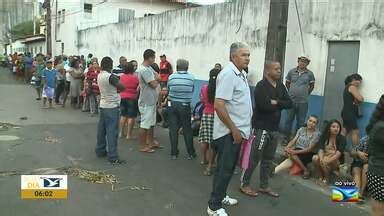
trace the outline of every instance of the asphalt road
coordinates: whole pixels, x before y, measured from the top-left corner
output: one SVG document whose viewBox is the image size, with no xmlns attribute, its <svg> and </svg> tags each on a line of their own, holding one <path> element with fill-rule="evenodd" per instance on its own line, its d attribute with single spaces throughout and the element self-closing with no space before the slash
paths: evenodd
<svg viewBox="0 0 384 216">
<path fill-rule="evenodd" d="M 41 109 L 41 103 L 35 100 L 35 93 L 33 88 L 16 82 L 6 69 L 0 68 L 0 122 L 16 123 L 21 128 L 12 128 L 0 131 L 0 135 L 13 135 L 21 139 L 13 141 L 0 141 L 0 216 L 32 216 L 43 215 L 72 216 L 120 216 L 124 215 L 135 216 L 199 216 L 206 215 L 207 202 L 211 188 L 212 177 L 202 176 L 203 168 L 199 165 L 199 160 L 191 161 L 185 160 L 186 152 L 181 138 L 180 142 L 181 158 L 175 161 L 170 160 L 169 152 L 170 148 L 167 131 L 159 128 L 155 132 L 157 137 L 165 148 L 151 155 L 139 153 L 137 149 L 137 141 L 131 141 L 121 140 L 119 144 L 119 152 L 122 158 L 129 162 L 123 166 L 113 167 L 103 159 L 95 158 L 94 149 L 96 138 L 96 125 L 98 118 L 71 108 L 56 108 L 52 110 Z M 330 216 L 343 215 L 355 216 L 360 215 L 368 215 L 367 210 L 355 204 L 340 204 L 331 202 L 329 192 L 311 182 L 285 175 L 274 177 L 271 181 L 271 186 L 282 195 L 279 199 L 270 198 L 262 195 L 256 198 L 249 198 L 242 195 L 238 192 L 239 182 L 239 175 L 235 175 L 229 187 L 229 194 L 239 199 L 239 205 L 227 208 L 229 214 L 236 216 L 261 215 L 261 216 L 294 215 Z M 20 173 L 29 173 L 33 170 L 40 168 L 54 168 L 73 166 L 96 171 L 103 170 L 107 173 L 116 175 L 121 181 L 112 192 L 111 185 L 91 183 L 75 177 L 69 177 L 69 196 L 67 200 L 21 200 L 20 195 L 20 175 L 8 175 L 11 170 Z M 259 175 L 255 174 L 252 185 L 257 185 Z M 20 121 L 20 117 L 28 118 Z"/>
</svg>

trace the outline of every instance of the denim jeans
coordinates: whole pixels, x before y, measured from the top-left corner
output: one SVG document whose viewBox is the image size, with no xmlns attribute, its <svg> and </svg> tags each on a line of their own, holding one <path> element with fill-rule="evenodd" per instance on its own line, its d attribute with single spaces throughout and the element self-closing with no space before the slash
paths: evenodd
<svg viewBox="0 0 384 216">
<path fill-rule="evenodd" d="M 214 211 L 218 210 L 218 209 L 222 208 L 222 200 L 225 198 L 228 186 L 234 172 L 239 155 L 241 144 L 235 144 L 233 139 L 232 134 L 228 134 L 218 139 L 213 140 L 213 145 L 218 156 L 217 163 L 217 169 L 213 181 L 213 188 L 210 199 L 208 203 L 210 209 Z"/>
<path fill-rule="evenodd" d="M 308 112 L 308 103 L 293 103 L 293 107 L 292 108 L 287 110 L 287 115 L 284 128 L 284 132 L 286 136 L 290 136 L 292 132 L 292 125 L 295 118 L 296 116 L 296 125 L 295 130 L 296 130 L 304 126 L 305 124 L 306 117 Z"/>
<path fill-rule="evenodd" d="M 57 86 L 55 92 L 55 102 L 57 103 L 61 102 L 59 100 L 61 95 L 63 94 L 65 87 L 65 80 L 61 80 L 57 81 Z"/>
<path fill-rule="evenodd" d="M 243 171 L 241 178 L 241 186 L 249 186 L 252 175 L 255 169 L 258 165 L 261 160 L 260 169 L 260 188 L 264 189 L 268 188 L 268 184 L 269 176 L 271 169 L 272 162 L 276 151 L 277 146 L 277 142 L 278 132 L 271 132 L 264 130 L 257 129 L 255 133 L 255 138 L 252 144 L 250 159 L 248 169 Z"/>
<path fill-rule="evenodd" d="M 89 94 L 85 96 L 83 101 L 82 110 L 84 112 L 90 112 L 92 114 L 98 113 L 99 105 L 100 100 L 98 95 L 96 95 L 93 93 L 89 93 Z"/>
<path fill-rule="evenodd" d="M 97 143 L 95 151 L 97 156 L 103 156 L 107 154 L 107 148 L 108 150 L 108 159 L 111 161 L 118 159 L 118 155 L 117 148 L 120 113 L 119 107 L 114 108 L 100 108 L 100 116 L 98 125 L 97 138 Z"/>
<path fill-rule="evenodd" d="M 169 124 L 169 107 L 163 107 L 161 110 L 161 114 L 163 118 L 162 121 L 163 119 L 163 125 L 164 125 L 168 126 Z"/>
<path fill-rule="evenodd" d="M 169 133 L 171 144 L 171 156 L 178 156 L 179 151 L 178 150 L 178 136 L 179 136 L 178 132 L 180 127 L 184 128 L 183 129 L 184 140 L 186 145 L 187 151 L 190 156 L 196 156 L 195 150 L 193 144 L 193 135 L 191 125 L 191 111 L 190 104 L 188 103 L 171 102 L 171 107 L 169 107 L 168 119 L 169 121 Z"/>
</svg>

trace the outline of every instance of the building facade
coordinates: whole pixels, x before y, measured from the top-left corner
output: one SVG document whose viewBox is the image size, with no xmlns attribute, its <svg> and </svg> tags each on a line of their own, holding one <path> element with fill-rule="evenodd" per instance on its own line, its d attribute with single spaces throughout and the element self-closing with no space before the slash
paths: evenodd
<svg viewBox="0 0 384 216">
<path fill-rule="evenodd" d="M 29 21 L 34 21 L 34 29 L 36 30 L 43 12 L 42 5 L 38 0 L 0 0 L 0 51 L 10 53 L 15 51 L 12 46 L 9 45 L 12 40 L 9 39 L 10 35 L 9 30 L 15 26 L 21 23 Z M 20 50 L 21 48 L 18 44 L 16 49 Z M 33 31 L 34 34 L 39 34 L 40 32 Z M 16 41 L 16 38 L 12 39 Z M 45 29 L 40 29 L 43 31 Z"/>
</svg>

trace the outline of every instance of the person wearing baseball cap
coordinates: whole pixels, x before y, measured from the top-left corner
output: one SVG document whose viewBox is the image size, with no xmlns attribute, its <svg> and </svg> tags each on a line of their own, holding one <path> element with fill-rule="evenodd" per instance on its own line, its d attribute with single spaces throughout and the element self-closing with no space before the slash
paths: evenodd
<svg viewBox="0 0 384 216">
<path fill-rule="evenodd" d="M 310 62 L 310 59 L 306 56 L 303 55 L 298 57 L 298 61 L 303 60 L 301 61 L 307 62 L 307 66 Z"/>
<path fill-rule="evenodd" d="M 286 77 L 286 86 L 288 90 L 289 95 L 293 103 L 293 107 L 287 111 L 287 116 L 284 127 L 284 132 L 287 138 L 287 141 L 289 141 L 292 131 L 292 125 L 295 118 L 297 119 L 296 124 L 295 131 L 300 128 L 304 126 L 306 118 L 308 111 L 308 104 L 309 96 L 314 89 L 315 79 L 314 73 L 307 68 L 310 62 L 309 56 L 304 55 L 300 55 L 298 58 L 298 66 L 294 68 L 289 71 Z"/>
</svg>

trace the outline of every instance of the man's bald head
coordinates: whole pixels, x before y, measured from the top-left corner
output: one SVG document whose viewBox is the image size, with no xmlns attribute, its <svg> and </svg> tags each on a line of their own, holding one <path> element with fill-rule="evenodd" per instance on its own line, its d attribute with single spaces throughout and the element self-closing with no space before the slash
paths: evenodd
<svg viewBox="0 0 384 216">
<path fill-rule="evenodd" d="M 270 78 L 277 81 L 278 80 L 281 78 L 281 66 L 279 62 L 278 61 L 274 61 L 268 60 L 265 63 L 265 75 Z"/>
</svg>

